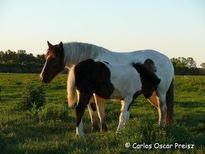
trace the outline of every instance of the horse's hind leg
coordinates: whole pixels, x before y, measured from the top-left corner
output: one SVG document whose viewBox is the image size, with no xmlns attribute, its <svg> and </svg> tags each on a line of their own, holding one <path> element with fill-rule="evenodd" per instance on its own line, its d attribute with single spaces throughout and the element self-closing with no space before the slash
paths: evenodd
<svg viewBox="0 0 205 154">
<path fill-rule="evenodd" d="M 159 100 L 158 95 L 157 97 L 156 91 L 154 91 L 151 97 L 148 98 L 148 101 L 154 106 L 158 109 L 159 103 L 158 105 Z"/>
<path fill-rule="evenodd" d="M 107 127 L 105 121 L 105 114 L 104 103 L 104 99 L 99 97 L 94 94 L 94 98 L 97 106 L 97 110 L 98 116 L 100 120 L 100 131 L 102 132 L 107 131 Z"/>
<path fill-rule="evenodd" d="M 88 105 L 88 109 L 91 120 L 91 129 L 93 132 L 97 132 L 99 130 L 98 127 L 97 114 L 95 101 L 93 97 L 93 95 L 90 100 Z"/>
<path fill-rule="evenodd" d="M 165 114 L 167 110 L 166 99 L 166 94 L 159 93 L 159 97 L 158 101 L 159 107 L 158 105 L 159 119 L 159 124 L 160 126 L 164 126 L 165 118 Z"/>
<path fill-rule="evenodd" d="M 158 109 L 159 117 L 159 124 L 160 126 L 164 126 L 165 117 L 166 109 L 167 111 L 166 99 L 165 95 L 159 92 L 159 96 L 158 97 L 156 92 L 155 90 L 150 98 L 148 98 L 148 100 L 149 102 Z"/>
<path fill-rule="evenodd" d="M 129 112 L 128 110 L 130 105 L 133 100 L 133 97 L 125 97 L 124 100 L 121 100 L 121 107 L 119 119 L 119 123 L 117 128 L 117 132 L 118 131 L 122 129 L 122 124 L 123 126 L 126 122 L 127 121 L 129 120 Z"/>
</svg>

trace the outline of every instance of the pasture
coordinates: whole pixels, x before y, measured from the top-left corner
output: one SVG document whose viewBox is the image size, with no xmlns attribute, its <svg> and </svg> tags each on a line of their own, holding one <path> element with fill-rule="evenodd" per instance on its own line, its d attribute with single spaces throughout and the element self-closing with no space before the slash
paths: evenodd
<svg viewBox="0 0 205 154">
<path fill-rule="evenodd" d="M 12 74 L 0 73 L 0 84 L 1 88 L 0 97 L 0 153 L 88 153 L 166 153 L 172 152 L 177 153 L 203 153 L 205 150 L 205 76 L 175 76 L 175 90 L 174 123 L 171 127 L 159 128 L 157 124 L 158 120 L 158 111 L 142 96 L 135 100 L 130 109 L 130 120 L 120 133 L 115 133 L 117 128 L 120 111 L 120 102 L 116 102 L 106 101 L 105 109 L 108 131 L 104 133 L 91 133 L 91 128 L 90 119 L 87 108 L 83 117 L 85 137 L 76 137 L 75 132 L 75 126 L 76 124 L 74 107 L 68 109 L 67 104 L 66 88 L 67 74 L 59 74 L 50 84 L 42 84 L 38 74 Z M 27 93 L 24 88 L 25 84 L 29 84 L 34 87 L 42 85 L 45 91 L 45 96 L 46 100 L 44 105 L 37 109 L 35 105 L 30 109 L 21 109 L 18 104 L 23 100 L 22 96 Z M 161 150 L 159 145 L 166 144 L 165 149 Z M 128 141 L 132 147 L 126 148 L 125 145 Z M 181 144 L 185 146 L 175 146 L 176 143 Z M 191 150 L 191 144 L 194 144 L 194 148 Z M 171 143 L 174 146 L 170 147 Z"/>
</svg>

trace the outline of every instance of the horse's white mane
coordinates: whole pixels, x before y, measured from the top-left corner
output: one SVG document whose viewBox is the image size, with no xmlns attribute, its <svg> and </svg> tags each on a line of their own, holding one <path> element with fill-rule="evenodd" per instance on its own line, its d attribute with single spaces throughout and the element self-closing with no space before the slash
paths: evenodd
<svg viewBox="0 0 205 154">
<path fill-rule="evenodd" d="M 102 47 L 97 46 L 92 44 L 77 42 L 68 42 L 70 43 L 65 43 L 63 44 L 64 50 L 65 62 L 69 62 L 70 64 L 74 64 L 79 62 L 88 58 L 94 58 L 109 51 L 109 50 L 106 49 Z"/>
</svg>

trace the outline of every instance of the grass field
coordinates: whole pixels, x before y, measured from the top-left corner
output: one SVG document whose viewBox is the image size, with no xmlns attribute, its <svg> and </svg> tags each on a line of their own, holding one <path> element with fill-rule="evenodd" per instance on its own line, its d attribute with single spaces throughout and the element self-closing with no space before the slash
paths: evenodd
<svg viewBox="0 0 205 154">
<path fill-rule="evenodd" d="M 1 74 L 0 75 L 1 96 L 0 105 L 0 153 L 76 153 L 173 153 L 205 153 L 205 76 L 175 76 L 175 88 L 174 125 L 160 129 L 157 125 L 158 117 L 158 111 L 149 103 L 142 96 L 138 98 L 130 109 L 130 120 L 123 130 L 119 133 L 115 133 L 118 123 L 118 119 L 120 108 L 120 102 L 106 102 L 106 119 L 108 131 L 104 133 L 91 133 L 90 119 L 87 108 L 83 118 L 85 137 L 80 138 L 75 136 L 75 112 L 74 108 L 68 109 L 66 95 L 66 85 L 67 75 L 58 75 L 49 85 L 44 85 L 46 98 L 46 104 L 39 109 L 34 107 L 30 110 L 24 110 L 18 107 L 22 99 L 22 94 L 25 94 L 24 87 L 26 83 L 32 84 L 35 89 L 35 86 L 41 85 L 39 74 Z M 173 144 L 172 150 L 167 146 L 167 150 L 162 150 L 157 144 Z M 175 147 L 175 143 L 181 144 L 185 144 L 185 149 L 179 148 L 179 146 Z M 127 142 L 135 147 L 124 148 Z M 194 144 L 194 149 L 189 149 L 188 144 Z M 152 146 L 150 149 L 145 144 Z"/>
</svg>

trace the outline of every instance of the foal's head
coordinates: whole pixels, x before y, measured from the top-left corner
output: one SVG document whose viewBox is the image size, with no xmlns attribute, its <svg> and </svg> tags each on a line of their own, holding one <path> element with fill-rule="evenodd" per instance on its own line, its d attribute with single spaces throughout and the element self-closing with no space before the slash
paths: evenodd
<svg viewBox="0 0 205 154">
<path fill-rule="evenodd" d="M 48 45 L 48 49 L 45 58 L 46 60 L 44 66 L 40 75 L 42 82 L 47 83 L 49 83 L 59 72 L 63 71 L 64 67 L 65 67 L 64 60 L 64 54 L 63 43 L 61 42 L 57 45 L 53 45 L 48 42 L 47 41 Z"/>
</svg>

